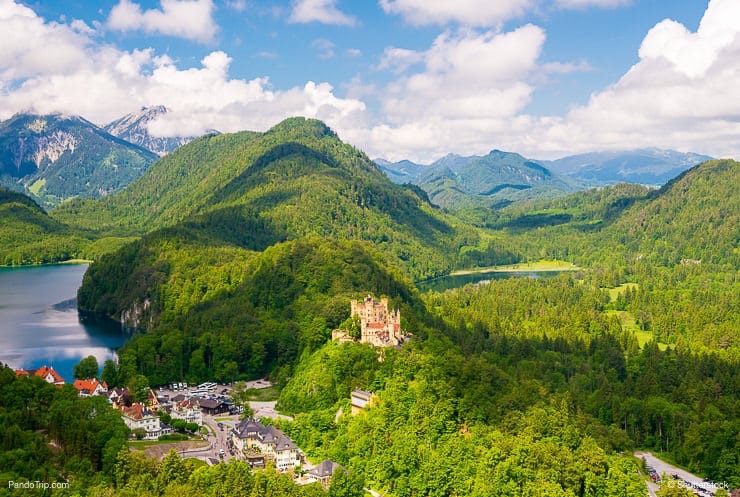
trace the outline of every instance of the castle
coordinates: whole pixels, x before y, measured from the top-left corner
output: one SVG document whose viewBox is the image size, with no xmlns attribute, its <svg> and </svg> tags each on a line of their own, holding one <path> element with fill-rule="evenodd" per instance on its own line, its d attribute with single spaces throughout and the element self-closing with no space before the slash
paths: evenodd
<svg viewBox="0 0 740 497">
<path fill-rule="evenodd" d="M 377 347 L 399 346 L 405 340 L 400 327 L 400 310 L 388 311 L 388 298 L 382 298 L 379 302 L 369 295 L 361 301 L 351 300 L 351 317 L 358 316 L 360 321 L 360 343 L 368 343 Z M 331 339 L 338 339 L 343 342 L 352 340 L 346 330 L 333 330 Z"/>
</svg>

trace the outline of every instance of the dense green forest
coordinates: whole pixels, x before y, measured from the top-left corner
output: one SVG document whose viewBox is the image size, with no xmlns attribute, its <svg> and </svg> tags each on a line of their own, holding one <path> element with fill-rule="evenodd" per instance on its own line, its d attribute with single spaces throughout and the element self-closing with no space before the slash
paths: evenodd
<svg viewBox="0 0 740 497">
<path fill-rule="evenodd" d="M 106 314 L 140 330 L 119 353 L 120 362 L 109 375 L 121 386 L 141 374 L 153 385 L 177 381 L 236 380 L 270 376 L 280 387 L 280 408 L 296 417 L 283 427 L 313 459 L 332 458 L 350 471 L 336 489 L 365 485 L 393 496 L 469 495 L 628 496 L 645 494 L 631 449 L 649 449 L 702 475 L 740 487 L 740 461 L 738 457 L 740 330 L 740 197 L 737 192 L 740 162 L 711 161 L 695 167 L 657 191 L 635 185 L 618 185 L 500 210 L 473 208 L 452 214 L 433 207 L 419 189 L 391 184 L 363 153 L 343 143 L 320 121 L 289 119 L 267 132 L 201 137 L 161 160 L 121 194 L 97 201 L 72 201 L 48 215 L 19 197 L 4 203 L 26 211 L 48 232 L 79 233 L 82 254 L 96 254 L 77 296 L 80 309 Z M 180 468 L 176 485 L 154 483 L 176 463 L 130 461 L 118 454 L 116 465 L 134 464 L 138 477 L 106 480 L 94 491 L 114 495 L 194 495 L 223 475 L 244 480 L 252 495 L 280 495 L 281 478 L 271 473 L 252 476 L 235 464 L 219 469 Z M 401 312 L 403 328 L 414 336 L 403 348 L 378 351 L 364 345 L 328 343 L 331 332 L 350 316 L 350 300 L 369 294 L 388 297 Z M 544 259 L 555 258 L 578 264 L 580 270 L 550 279 L 516 278 L 421 295 L 413 283 L 451 270 Z M 361 415 L 349 416 L 349 393 L 355 387 L 375 393 L 374 405 Z M 318 489 L 296 490 L 286 485 L 284 494 L 315 495 Z"/>
<path fill-rule="evenodd" d="M 66 225 L 52 218 L 30 198 L 22 194 L 0 187 L 0 265 L 14 265 L 48 263 L 57 262 L 80 257 L 84 247 L 90 243 L 87 239 L 73 234 Z"/>
<path fill-rule="evenodd" d="M 13 370 L 0 364 L 0 478 L 0 495 L 13 495 L 16 491 L 8 488 L 8 481 L 70 482 L 70 489 L 85 488 L 113 476 L 118 454 L 126 445 L 128 430 L 117 411 L 110 407 L 106 399 L 101 397 L 80 398 L 76 389 L 69 384 L 60 389 L 35 376 L 16 376 Z"/>
</svg>

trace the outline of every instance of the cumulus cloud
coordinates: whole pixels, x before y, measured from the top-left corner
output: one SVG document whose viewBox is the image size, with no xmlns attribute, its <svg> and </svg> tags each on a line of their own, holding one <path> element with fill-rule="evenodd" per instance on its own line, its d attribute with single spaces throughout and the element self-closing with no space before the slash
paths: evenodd
<svg viewBox="0 0 740 497">
<path fill-rule="evenodd" d="M 338 128 L 365 110 L 365 104 L 357 99 L 336 97 L 330 84 L 310 81 L 302 86 L 274 91 L 267 76 L 249 80 L 232 78 L 229 74 L 231 59 L 225 52 L 215 51 L 205 56 L 196 67 L 182 68 L 166 55 L 159 55 L 151 48 L 127 51 L 93 43 L 91 38 L 64 24 L 47 23 L 30 9 L 6 0 L 0 0 L 0 29 L 4 34 L 4 43 L 0 45 L 0 119 L 6 119 L 23 108 L 42 113 L 61 112 L 81 115 L 99 124 L 104 124 L 142 106 L 164 105 L 173 111 L 165 118 L 152 124 L 151 132 L 157 136 L 176 136 L 197 135 L 209 129 L 217 129 L 227 132 L 245 129 L 265 130 L 286 117 L 296 115 L 325 119 L 329 124 Z"/>
<path fill-rule="evenodd" d="M 483 2 L 476 0 L 458 0 L 454 2 L 447 0 L 380 0 L 380 5 L 386 13 L 400 15 L 411 25 L 445 24 L 452 21 L 470 26 L 495 26 L 507 20 L 521 16 L 536 5 L 537 0 L 502 0 Z"/>
<path fill-rule="evenodd" d="M 106 25 L 109 29 L 121 31 L 141 31 L 179 37 L 205 43 L 212 41 L 218 29 L 213 17 L 214 6 L 212 0 L 161 0 L 161 9 L 151 9 L 143 11 L 140 5 L 129 0 L 122 0 L 114 6 L 109 15 Z"/>
<path fill-rule="evenodd" d="M 336 6 L 336 0 L 295 0 L 289 18 L 289 22 L 296 23 L 303 23 L 318 22 L 326 24 L 353 26 L 357 24 L 357 19 L 342 12 Z"/>
<path fill-rule="evenodd" d="M 502 132 L 512 129 L 512 122 L 529 102 L 534 88 L 527 80 L 541 70 L 538 60 L 545 38 L 544 30 L 532 25 L 526 25 L 513 31 L 502 33 L 494 31 L 479 32 L 466 30 L 455 34 L 446 32 L 437 37 L 430 48 L 423 52 L 394 48 L 386 49 L 379 67 L 397 72 L 399 77 L 384 89 L 380 98 L 384 122 L 367 130 L 357 132 L 357 139 L 366 144 L 372 155 L 382 155 L 390 159 L 410 158 L 425 161 L 433 160 L 449 152 L 477 153 L 486 152 L 495 145 Z"/>
<path fill-rule="evenodd" d="M 541 120 L 542 147 L 565 152 L 576 148 L 582 151 L 597 148 L 631 148 L 643 146 L 656 146 L 701 151 L 715 155 L 731 155 L 740 153 L 740 26 L 734 21 L 740 18 L 740 4 L 734 0 L 711 0 L 697 31 L 692 32 L 674 20 L 664 20 L 652 28 L 645 37 L 639 51 L 640 60 L 618 81 L 606 89 L 591 96 L 587 105 L 575 108 L 562 119 Z"/>
</svg>

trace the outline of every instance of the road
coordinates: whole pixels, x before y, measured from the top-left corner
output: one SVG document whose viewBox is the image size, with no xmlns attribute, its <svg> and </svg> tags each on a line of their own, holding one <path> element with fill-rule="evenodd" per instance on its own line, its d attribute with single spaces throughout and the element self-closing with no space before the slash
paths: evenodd
<svg viewBox="0 0 740 497">
<path fill-rule="evenodd" d="M 649 452 L 635 452 L 634 456 L 645 459 L 647 465 L 652 466 L 661 477 L 665 477 L 665 480 L 673 482 L 677 485 L 688 487 L 696 493 L 702 489 L 705 490 L 697 495 L 712 496 L 719 487 L 708 482 L 704 482 L 701 478 L 682 469 L 669 464 L 659 459 Z M 648 488 L 650 495 L 654 497 L 657 490 L 658 486 L 649 481 Z M 672 475 L 677 475 L 680 479 L 674 479 Z"/>
</svg>

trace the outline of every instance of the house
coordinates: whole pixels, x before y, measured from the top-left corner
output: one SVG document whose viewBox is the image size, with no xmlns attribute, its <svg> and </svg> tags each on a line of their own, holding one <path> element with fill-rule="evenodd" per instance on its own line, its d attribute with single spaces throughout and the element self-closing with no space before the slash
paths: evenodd
<svg viewBox="0 0 740 497">
<path fill-rule="evenodd" d="M 130 430 L 142 429 L 146 432 L 144 438 L 148 440 L 156 440 L 160 435 L 164 434 L 168 430 L 163 430 L 158 416 L 144 404 L 136 402 L 129 407 L 122 407 L 121 410 L 123 420 Z"/>
<path fill-rule="evenodd" d="M 108 400 L 115 408 L 119 408 L 119 404 L 120 405 L 124 403 L 124 398 L 128 396 L 128 392 L 126 388 L 121 388 L 115 387 L 108 390 L 104 395 Z"/>
<path fill-rule="evenodd" d="M 328 488 L 331 479 L 334 473 L 338 470 L 343 470 L 342 466 L 337 463 L 330 460 L 331 459 L 326 459 L 312 469 L 307 472 L 311 480 L 320 482 L 324 488 Z"/>
<path fill-rule="evenodd" d="M 108 392 L 108 387 L 105 382 L 101 383 L 95 378 L 88 379 L 78 379 L 74 381 L 73 385 L 78 391 L 80 397 L 87 397 L 95 395 L 103 395 Z"/>
<path fill-rule="evenodd" d="M 353 416 L 363 411 L 370 404 L 373 399 L 374 395 L 370 392 L 358 389 L 356 389 L 351 392 L 351 412 Z"/>
<path fill-rule="evenodd" d="M 215 415 L 224 413 L 229 411 L 229 407 L 224 400 L 217 400 L 202 398 L 198 398 L 194 397 L 193 399 L 197 400 L 202 412 L 208 415 Z"/>
<path fill-rule="evenodd" d="M 25 376 L 31 376 L 31 375 L 42 378 L 48 383 L 58 386 L 64 385 L 64 380 L 52 367 L 48 367 L 45 365 L 40 368 L 33 370 L 25 370 L 21 369 L 15 370 L 16 377 Z"/>
<path fill-rule="evenodd" d="M 279 429 L 273 426 L 266 426 L 253 419 L 244 419 L 231 431 L 232 442 L 237 451 L 245 457 L 251 465 L 259 465 L 259 454 L 265 460 L 274 460 L 277 470 L 284 472 L 301 464 L 301 459 L 299 449 L 292 440 Z"/>
<path fill-rule="evenodd" d="M 189 399 L 184 399 L 179 402 L 173 403 L 169 414 L 174 419 L 181 419 L 189 423 L 195 423 L 200 426 L 203 425 L 201 408 L 197 401 Z"/>
</svg>

